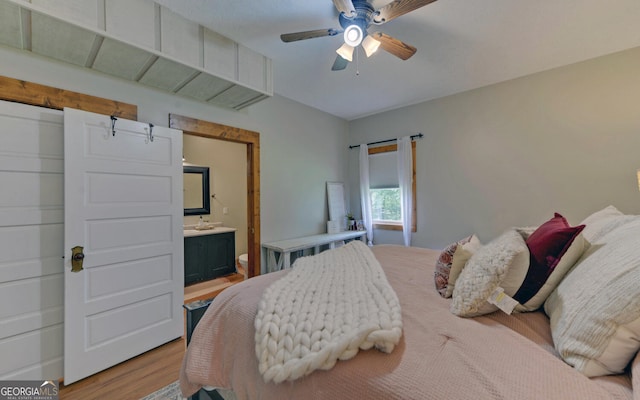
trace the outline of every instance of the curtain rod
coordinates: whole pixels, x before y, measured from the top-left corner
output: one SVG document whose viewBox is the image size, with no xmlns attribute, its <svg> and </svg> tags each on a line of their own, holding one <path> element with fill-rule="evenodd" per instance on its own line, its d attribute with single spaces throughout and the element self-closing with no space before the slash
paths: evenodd
<svg viewBox="0 0 640 400">
<path fill-rule="evenodd" d="M 367 146 L 379 144 L 396 141 L 399 139 L 395 138 L 394 139 L 390 139 L 373 142 L 367 143 Z M 417 138 L 422 138 L 424 135 L 422 133 L 418 133 L 418 134 L 410 136 L 411 140 L 413 140 Z M 360 147 L 360 145 L 351 145 L 350 144 L 349 149 Z"/>
</svg>

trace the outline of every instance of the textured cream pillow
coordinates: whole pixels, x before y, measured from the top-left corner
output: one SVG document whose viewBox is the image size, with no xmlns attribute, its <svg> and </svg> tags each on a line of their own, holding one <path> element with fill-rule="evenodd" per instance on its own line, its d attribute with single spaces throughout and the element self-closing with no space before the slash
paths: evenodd
<svg viewBox="0 0 640 400">
<path fill-rule="evenodd" d="M 479 248 L 471 257 L 457 279 L 453 292 L 453 298 L 450 309 L 453 314 L 464 317 L 471 317 L 485 314 L 498 310 L 496 306 L 487 302 L 488 297 L 500 286 L 505 289 L 507 295 L 512 296 L 524 279 L 529 265 L 529 251 L 523 238 L 514 228 L 506 232 L 486 245 Z"/>
<path fill-rule="evenodd" d="M 596 240 L 548 298 L 544 304 L 545 312 L 549 315 L 554 344 L 562 358 L 588 377 L 622 373 L 640 347 L 640 216 L 636 216 L 602 236 Z"/>
</svg>

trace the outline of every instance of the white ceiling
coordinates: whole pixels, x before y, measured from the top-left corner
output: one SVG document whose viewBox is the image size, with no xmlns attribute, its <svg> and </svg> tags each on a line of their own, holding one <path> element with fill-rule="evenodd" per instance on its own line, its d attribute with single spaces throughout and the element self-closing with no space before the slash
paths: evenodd
<svg viewBox="0 0 640 400">
<path fill-rule="evenodd" d="M 272 59 L 275 93 L 348 120 L 472 89 L 631 48 L 640 45 L 640 0 L 440 0 L 379 26 L 372 26 L 369 31 L 381 31 L 418 48 L 417 53 L 406 62 L 380 50 L 368 60 L 361 51 L 357 76 L 355 59 L 344 71 L 330 71 L 336 56 L 335 50 L 342 44 L 342 35 L 318 38 L 289 43 L 280 42 L 279 34 L 326 28 L 340 28 L 337 19 L 338 14 L 331 0 L 154 0 L 160 4 Z M 374 8 L 379 8 L 391 0 L 372 0 Z"/>
</svg>

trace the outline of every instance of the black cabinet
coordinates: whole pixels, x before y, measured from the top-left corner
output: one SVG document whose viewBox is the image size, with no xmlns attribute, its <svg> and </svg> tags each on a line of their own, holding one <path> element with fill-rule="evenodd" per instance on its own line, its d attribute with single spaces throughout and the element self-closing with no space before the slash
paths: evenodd
<svg viewBox="0 0 640 400">
<path fill-rule="evenodd" d="M 196 236 L 184 237 L 184 255 L 185 285 L 202 281 L 210 280 L 225 275 L 236 272 L 235 257 L 235 232 L 224 232 L 226 233 L 210 234 Z"/>
</svg>

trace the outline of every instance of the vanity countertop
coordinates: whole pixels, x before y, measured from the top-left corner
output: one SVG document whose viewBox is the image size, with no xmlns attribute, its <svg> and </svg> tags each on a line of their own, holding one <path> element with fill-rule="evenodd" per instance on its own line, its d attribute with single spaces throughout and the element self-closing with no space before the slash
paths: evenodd
<svg viewBox="0 0 640 400">
<path fill-rule="evenodd" d="M 219 234 L 229 232 L 234 232 L 238 229 L 234 228 L 217 226 L 211 229 L 202 230 L 190 229 L 183 229 L 184 237 L 189 237 L 206 235 Z"/>
</svg>

